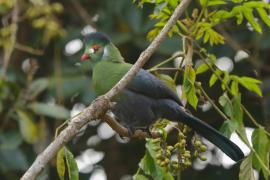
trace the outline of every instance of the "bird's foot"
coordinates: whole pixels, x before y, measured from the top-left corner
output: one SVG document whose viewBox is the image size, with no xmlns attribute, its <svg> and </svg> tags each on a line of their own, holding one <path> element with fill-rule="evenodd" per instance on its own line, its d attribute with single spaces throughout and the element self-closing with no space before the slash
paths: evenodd
<svg viewBox="0 0 270 180">
<path fill-rule="evenodd" d="M 147 136 L 151 138 L 153 137 L 149 127 L 141 127 L 137 128 L 131 127 L 126 127 L 128 131 L 128 137 L 130 137 L 134 136 L 135 132 L 138 130 L 140 130 L 144 132 L 145 133 L 147 133 Z M 121 138 L 125 138 L 124 137 L 120 135 Z"/>
<path fill-rule="evenodd" d="M 148 135 L 151 139 L 153 137 L 151 131 L 150 132 L 150 127 L 142 127 L 135 129 L 138 130 L 136 129 L 141 130 L 146 133 L 147 133 L 147 137 Z"/>
<path fill-rule="evenodd" d="M 136 128 L 132 127 L 127 127 L 128 131 L 128 136 L 131 137 L 135 134 Z"/>
</svg>

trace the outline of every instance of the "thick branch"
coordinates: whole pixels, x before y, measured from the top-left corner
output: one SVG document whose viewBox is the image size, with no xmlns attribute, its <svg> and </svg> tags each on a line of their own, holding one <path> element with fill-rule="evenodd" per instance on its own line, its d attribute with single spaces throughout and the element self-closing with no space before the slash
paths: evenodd
<svg viewBox="0 0 270 180">
<path fill-rule="evenodd" d="M 134 134 L 130 135 L 128 129 L 124 127 L 114 119 L 110 116 L 106 114 L 105 114 L 102 119 L 115 131 L 120 135 L 124 137 L 137 138 L 142 139 L 152 137 L 150 138 L 157 138 L 161 137 L 161 134 L 157 132 L 153 131 L 151 133 L 151 137 L 150 135 L 148 132 L 143 131 L 139 129 L 134 132 Z M 179 124 L 175 122 L 171 122 L 167 124 L 167 126 L 163 129 L 168 133 L 169 133 Z"/>
<path fill-rule="evenodd" d="M 190 2 L 190 0 L 183 0 L 176 8 L 173 14 L 158 36 L 157 36 L 147 48 L 146 50 L 142 52 L 139 58 L 126 75 L 109 91 L 105 96 L 110 99 L 114 96 L 127 85 L 127 84 L 137 73 L 147 61 L 158 47 L 161 43 L 166 37 L 171 28 L 175 25 L 177 21 L 187 7 Z"/>
<path fill-rule="evenodd" d="M 62 131 L 61 132 L 50 145 L 40 154 L 38 156 L 34 162 L 31 166 L 26 172 L 21 179 L 22 180 L 32 180 L 36 178 L 37 176 L 41 171 L 47 164 L 56 154 L 61 147 L 75 136 L 85 124 L 92 120 L 98 119 L 101 115 L 105 114 L 108 109 L 110 104 L 109 100 L 103 97 L 100 97 L 94 101 L 90 106 L 82 111 L 79 115 L 72 118 L 68 126 Z"/>
<path fill-rule="evenodd" d="M 54 157 L 60 148 L 67 142 L 74 137 L 74 135 L 78 133 L 81 128 L 91 120 L 102 118 L 106 112 L 109 108 L 110 104 L 109 100 L 123 89 L 127 84 L 136 74 L 139 70 L 150 57 L 165 38 L 169 31 L 184 11 L 190 2 L 190 0 L 183 0 L 177 7 L 167 23 L 160 33 L 153 41 L 144 52 L 142 52 L 139 58 L 135 64 L 125 76 L 106 94 L 102 96 L 96 100 L 79 115 L 71 119 L 68 127 L 64 129 L 46 149 L 40 154 L 38 156 L 34 162 L 31 166 L 26 172 L 20 180 L 31 180 L 36 178 L 36 177 L 50 160 Z"/>
<path fill-rule="evenodd" d="M 151 137 L 150 135 L 148 132 L 143 131 L 139 129 L 134 132 L 134 134 L 130 135 L 128 129 L 124 127 L 114 119 L 108 115 L 106 114 L 102 119 L 115 131 L 120 135 L 124 137 L 137 138 L 142 139 L 152 137 L 150 138 L 158 138 L 162 135 L 157 132 L 151 132 Z M 168 134 L 171 130 L 172 132 L 172 123 L 170 123 L 165 129 L 165 130 Z M 173 128 L 175 125 L 176 124 L 173 124 Z"/>
<path fill-rule="evenodd" d="M 120 135 L 124 137 L 131 137 L 129 133 L 127 128 L 123 127 L 121 124 L 116 121 L 111 117 L 109 115 L 105 115 L 102 119 L 115 131 Z M 147 133 L 140 130 L 136 130 L 134 134 L 133 133 L 132 137 L 136 137 L 141 138 L 149 137 L 149 135 Z"/>
</svg>

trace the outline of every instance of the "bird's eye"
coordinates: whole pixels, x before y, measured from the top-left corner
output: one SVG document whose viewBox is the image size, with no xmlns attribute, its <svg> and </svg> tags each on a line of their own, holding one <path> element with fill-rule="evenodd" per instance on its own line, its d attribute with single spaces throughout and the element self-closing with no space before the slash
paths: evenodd
<svg viewBox="0 0 270 180">
<path fill-rule="evenodd" d="M 100 46 L 96 44 L 92 45 L 92 47 L 94 50 L 95 51 L 99 50 Z"/>
<path fill-rule="evenodd" d="M 99 50 L 100 46 L 96 44 L 95 44 L 91 46 L 88 51 L 90 54 L 94 53 Z"/>
</svg>

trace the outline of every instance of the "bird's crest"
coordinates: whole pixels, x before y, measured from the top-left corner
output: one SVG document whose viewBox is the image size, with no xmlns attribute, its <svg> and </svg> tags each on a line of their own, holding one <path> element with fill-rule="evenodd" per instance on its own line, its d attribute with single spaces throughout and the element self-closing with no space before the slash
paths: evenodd
<svg viewBox="0 0 270 180">
<path fill-rule="evenodd" d="M 96 41 L 99 41 L 105 44 L 108 44 L 110 41 L 108 37 L 102 33 L 98 32 L 94 32 L 96 33 L 91 33 L 86 35 L 84 39 L 84 43 L 88 43 L 90 41 L 94 41 L 92 40 Z"/>
</svg>

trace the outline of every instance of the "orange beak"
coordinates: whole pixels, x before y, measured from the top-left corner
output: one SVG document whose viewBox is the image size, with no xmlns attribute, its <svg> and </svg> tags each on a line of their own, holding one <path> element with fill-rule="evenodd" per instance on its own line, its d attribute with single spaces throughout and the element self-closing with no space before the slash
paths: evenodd
<svg viewBox="0 0 270 180">
<path fill-rule="evenodd" d="M 83 61 L 90 60 L 90 59 L 89 55 L 85 54 L 84 53 L 81 57 L 81 61 Z"/>
</svg>

